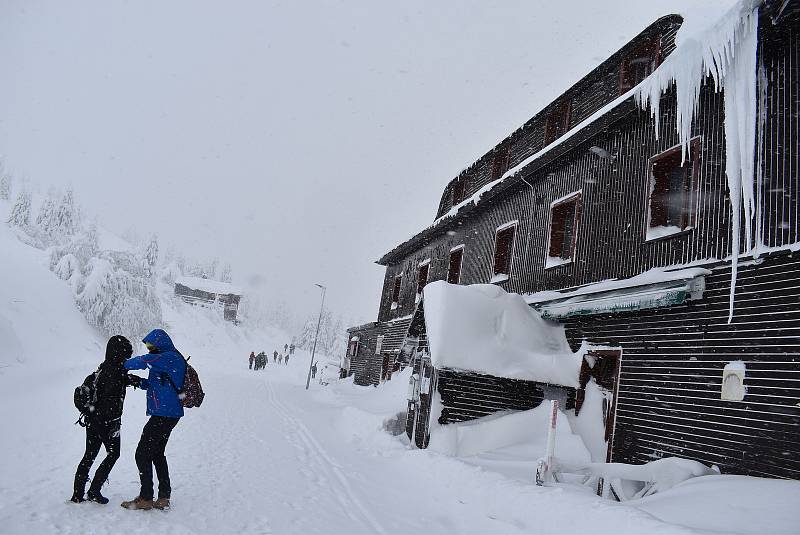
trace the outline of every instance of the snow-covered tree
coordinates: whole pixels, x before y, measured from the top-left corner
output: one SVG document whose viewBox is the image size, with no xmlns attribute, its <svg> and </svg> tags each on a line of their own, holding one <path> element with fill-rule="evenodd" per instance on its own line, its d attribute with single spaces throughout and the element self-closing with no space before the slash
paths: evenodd
<svg viewBox="0 0 800 535">
<path fill-rule="evenodd" d="M 13 181 L 11 174 L 7 172 L 4 165 L 2 161 L 0 161 L 0 200 L 10 200 L 11 196 Z"/>
<path fill-rule="evenodd" d="M 319 320 L 319 334 L 317 338 L 316 354 L 334 356 L 340 352 L 345 350 L 346 342 L 346 331 L 341 317 L 334 317 L 330 310 L 325 309 L 322 313 L 321 319 L 317 316 L 309 317 L 306 321 L 299 335 L 297 336 L 296 345 L 301 348 L 308 350 L 312 350 L 317 329 L 317 323 Z"/>
<path fill-rule="evenodd" d="M 74 200 L 74 196 L 71 189 L 67 189 L 61 199 L 56 211 L 56 217 L 57 231 L 60 236 L 70 236 L 76 233 L 79 226 L 79 211 Z"/>
<path fill-rule="evenodd" d="M 158 261 L 159 251 L 158 238 L 156 234 L 152 234 L 144 250 L 143 256 L 147 272 L 151 275 L 154 273 L 154 269 Z"/>
<path fill-rule="evenodd" d="M 87 267 L 88 272 L 83 282 L 77 290 L 76 301 L 79 308 L 90 322 L 99 328 L 107 335 L 122 334 L 134 339 L 139 339 L 154 326 L 161 323 L 161 313 L 160 304 L 150 280 L 136 276 L 122 269 L 116 269 L 110 259 L 102 257 L 91 259 Z"/>
<path fill-rule="evenodd" d="M 31 212 L 31 194 L 27 189 L 23 189 L 19 194 L 7 222 L 11 225 L 23 228 L 30 226 Z"/>
<path fill-rule="evenodd" d="M 231 283 L 232 281 L 232 269 L 230 264 L 226 263 L 222 269 L 220 275 L 220 279 L 222 282 Z"/>
</svg>

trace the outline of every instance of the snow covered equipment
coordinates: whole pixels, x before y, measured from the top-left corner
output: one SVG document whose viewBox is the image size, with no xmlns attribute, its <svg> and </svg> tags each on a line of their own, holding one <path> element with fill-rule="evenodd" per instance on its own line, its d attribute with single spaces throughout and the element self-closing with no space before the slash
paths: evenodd
<svg viewBox="0 0 800 535">
<path fill-rule="evenodd" d="M 179 400 L 184 408 L 190 408 L 199 407 L 202 403 L 205 395 L 196 370 L 187 362 L 191 357 L 185 359 L 186 365 L 185 375 L 182 389 L 177 388 L 171 378 L 167 376 L 168 380 L 178 394 Z"/>
<path fill-rule="evenodd" d="M 86 419 L 94 410 L 94 406 L 97 401 L 97 383 L 99 375 L 99 369 L 94 372 L 85 378 L 81 385 L 75 388 L 74 393 L 74 404 L 80 413 L 78 420 L 74 423 L 86 428 Z"/>
</svg>

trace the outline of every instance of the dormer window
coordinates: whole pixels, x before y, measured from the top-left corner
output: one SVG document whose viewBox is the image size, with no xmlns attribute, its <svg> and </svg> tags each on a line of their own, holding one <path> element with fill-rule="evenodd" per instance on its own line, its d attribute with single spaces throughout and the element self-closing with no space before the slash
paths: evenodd
<svg viewBox="0 0 800 535">
<path fill-rule="evenodd" d="M 622 61 L 620 65 L 620 94 L 623 94 L 637 85 L 653 72 L 660 62 L 660 38 L 657 36 L 641 44 L 627 55 Z"/>
<path fill-rule="evenodd" d="M 509 164 L 509 159 L 510 153 L 509 148 L 506 144 L 505 146 L 496 148 L 493 153 L 491 172 L 491 180 L 493 181 L 498 179 L 508 170 Z"/>
<path fill-rule="evenodd" d="M 466 194 L 466 176 L 460 176 L 453 182 L 452 189 L 452 206 L 456 206 L 461 203 L 464 199 Z"/>
<path fill-rule="evenodd" d="M 569 129 L 570 113 L 571 107 L 569 101 L 564 101 L 552 109 L 548 115 L 546 120 L 544 142 L 544 146 L 548 145 L 563 135 Z"/>
</svg>

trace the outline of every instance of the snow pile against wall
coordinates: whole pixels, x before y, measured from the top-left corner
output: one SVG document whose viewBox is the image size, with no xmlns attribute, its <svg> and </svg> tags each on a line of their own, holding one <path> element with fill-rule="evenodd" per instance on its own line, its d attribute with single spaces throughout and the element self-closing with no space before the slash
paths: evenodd
<svg viewBox="0 0 800 535">
<path fill-rule="evenodd" d="M 507 451 L 509 460 L 515 457 L 519 460 L 534 461 L 545 454 L 547 432 L 550 416 L 550 404 L 546 402 L 533 409 L 524 411 L 499 413 L 466 422 L 432 426 L 430 446 L 430 450 L 458 457 L 468 457 L 504 449 L 516 446 L 515 451 Z M 573 434 L 569 421 L 563 412 L 559 412 L 556 431 L 556 440 L 559 456 L 569 459 L 574 462 L 589 462 L 590 456 L 580 437 Z M 532 478 L 532 472 L 527 478 Z"/>
<path fill-rule="evenodd" d="M 424 290 L 425 321 L 432 362 L 436 367 L 470 371 L 508 378 L 528 380 L 577 388 L 581 357 L 571 352 L 565 336 L 563 327 L 542 319 L 539 313 L 529 307 L 520 295 L 508 293 L 495 285 L 453 285 L 440 280 L 427 285 Z"/>
<path fill-rule="evenodd" d="M 726 173 L 731 203 L 732 231 L 732 274 L 730 298 L 729 322 L 732 318 L 739 255 L 741 250 L 740 235 L 740 220 L 744 218 L 746 245 L 751 243 L 751 224 L 755 216 L 754 189 L 754 163 L 756 144 L 757 93 L 756 81 L 758 10 L 761 0 L 741 0 L 723 16 L 709 25 L 688 15 L 676 38 L 676 50 L 636 89 L 635 98 L 642 108 L 649 106 L 655 121 L 656 137 L 659 133 L 660 97 L 675 83 L 677 99 L 677 116 L 676 125 L 684 159 L 688 155 L 693 121 L 698 110 L 700 90 L 708 77 L 712 77 L 716 91 L 724 90 L 724 126 L 726 142 Z"/>
</svg>

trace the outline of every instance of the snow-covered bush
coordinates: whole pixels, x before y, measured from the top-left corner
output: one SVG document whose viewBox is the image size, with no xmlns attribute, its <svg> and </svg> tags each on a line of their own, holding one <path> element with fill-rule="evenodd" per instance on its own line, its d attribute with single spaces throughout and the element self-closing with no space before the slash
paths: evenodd
<svg viewBox="0 0 800 535">
<path fill-rule="evenodd" d="M 158 261 L 159 255 L 159 248 L 157 235 L 153 234 L 144 249 L 143 254 L 144 265 L 149 274 L 152 274 L 155 267 Z"/>
</svg>

